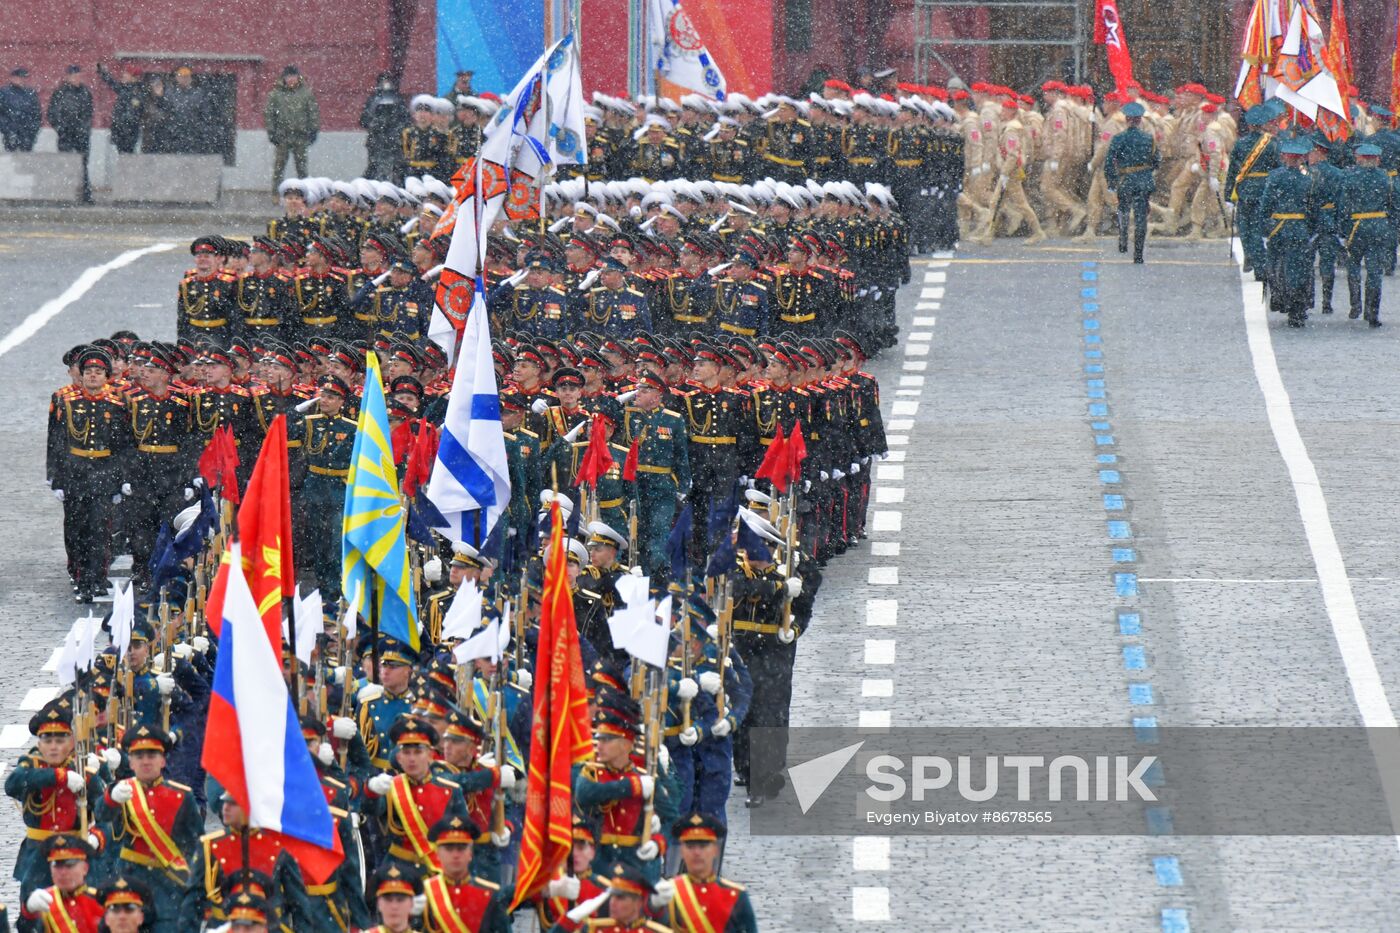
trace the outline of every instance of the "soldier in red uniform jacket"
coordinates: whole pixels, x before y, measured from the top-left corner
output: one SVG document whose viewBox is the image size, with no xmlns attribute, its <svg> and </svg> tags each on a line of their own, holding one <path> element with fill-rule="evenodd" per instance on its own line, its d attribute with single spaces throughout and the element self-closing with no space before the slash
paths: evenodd
<svg viewBox="0 0 1400 933">
<path fill-rule="evenodd" d="M 382 773 L 370 778 L 366 785 L 366 809 L 380 822 L 381 838 L 388 844 L 380 859 L 381 869 L 395 863 L 435 873 L 440 867 L 429 834 L 430 828 L 445 817 L 456 816 L 467 819 L 466 806 L 460 790 L 452 781 L 433 772 L 433 750 L 439 741 L 436 730 L 421 719 L 406 715 L 399 717 L 389 731 L 390 744 L 396 748 L 393 762 L 401 772 L 396 775 Z"/>
<path fill-rule="evenodd" d="M 61 833 L 47 838 L 43 852 L 53 878 L 53 886 L 37 888 L 26 897 L 22 913 L 21 929 L 43 930 L 47 933 L 97 933 L 104 909 L 86 883 L 92 851 L 86 842 L 76 835 Z"/>
<path fill-rule="evenodd" d="M 676 833 L 685 870 L 670 882 L 675 892 L 669 903 L 667 922 L 679 933 L 757 933 L 756 919 L 744 886 L 717 876 L 716 867 L 720 852 L 720 845 L 726 834 L 726 825 L 713 815 L 694 813 L 681 820 Z"/>
</svg>

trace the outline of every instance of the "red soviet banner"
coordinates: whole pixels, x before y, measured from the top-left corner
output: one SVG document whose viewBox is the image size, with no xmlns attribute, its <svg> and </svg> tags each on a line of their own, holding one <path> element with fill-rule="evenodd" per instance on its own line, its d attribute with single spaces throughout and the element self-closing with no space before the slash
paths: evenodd
<svg viewBox="0 0 1400 933">
<path fill-rule="evenodd" d="M 1119 12 L 1115 0 L 1097 0 L 1095 20 L 1094 42 L 1105 46 L 1110 71 L 1114 78 L 1117 91 L 1122 92 L 1136 84 L 1133 74 L 1132 62 Z"/>
</svg>

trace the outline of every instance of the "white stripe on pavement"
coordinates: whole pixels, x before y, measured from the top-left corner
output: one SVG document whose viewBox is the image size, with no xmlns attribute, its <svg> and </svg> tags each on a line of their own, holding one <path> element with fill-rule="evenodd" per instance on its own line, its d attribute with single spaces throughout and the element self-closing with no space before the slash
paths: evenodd
<svg viewBox="0 0 1400 933">
<path fill-rule="evenodd" d="M 890 854 L 891 840 L 887 837 L 873 837 L 859 836 L 853 838 L 853 868 L 858 871 L 888 871 L 890 867 Z"/>
<path fill-rule="evenodd" d="M 900 555 L 901 546 L 899 542 L 872 542 L 871 547 L 871 556 L 888 557 L 896 557 Z"/>
<path fill-rule="evenodd" d="M 59 295 L 40 306 L 0 340 L 0 357 L 23 344 L 70 305 L 82 297 L 108 273 L 128 265 L 145 256 L 174 249 L 177 244 L 163 242 L 123 253 L 103 264 L 86 269 Z"/>
<path fill-rule="evenodd" d="M 889 889 L 885 887 L 855 887 L 852 891 L 852 915 L 854 920 L 866 922 L 888 922 L 890 915 L 890 904 Z"/>
<path fill-rule="evenodd" d="M 31 735 L 27 724 L 6 724 L 0 731 L 0 748 L 13 749 L 28 748 L 32 743 Z"/>
<path fill-rule="evenodd" d="M 893 599 L 866 599 L 866 626 L 893 626 L 897 624 L 898 602 Z"/>
</svg>

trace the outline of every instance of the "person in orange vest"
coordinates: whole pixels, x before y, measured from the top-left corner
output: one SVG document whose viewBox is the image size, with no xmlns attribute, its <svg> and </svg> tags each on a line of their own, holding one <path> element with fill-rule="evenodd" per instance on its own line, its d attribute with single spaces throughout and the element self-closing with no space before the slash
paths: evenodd
<svg viewBox="0 0 1400 933">
<path fill-rule="evenodd" d="M 425 897 L 424 929 L 429 933 L 507 933 L 513 928 L 499 885 L 471 874 L 475 841 L 482 833 L 481 827 L 468 817 L 450 816 L 436 822 L 430 833 L 442 871 L 425 882 L 423 893 Z"/>
</svg>

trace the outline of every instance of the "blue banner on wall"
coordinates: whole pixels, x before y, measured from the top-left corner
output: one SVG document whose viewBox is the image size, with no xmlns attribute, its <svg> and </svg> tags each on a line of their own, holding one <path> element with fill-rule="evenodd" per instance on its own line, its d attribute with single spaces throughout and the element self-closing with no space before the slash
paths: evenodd
<svg viewBox="0 0 1400 933">
<path fill-rule="evenodd" d="M 513 0 L 505 5 L 497 0 L 437 0 L 437 74 L 439 91 L 445 91 L 451 87 L 459 70 L 474 71 L 473 88 L 476 93 L 487 92 L 506 94 L 544 51 L 544 0 Z"/>
</svg>

